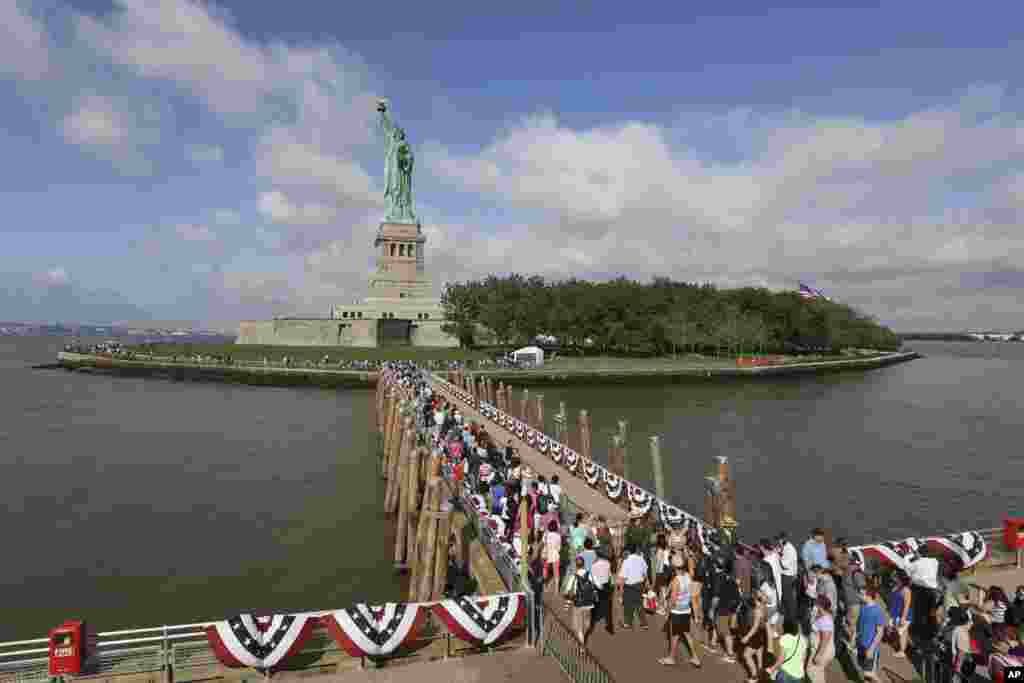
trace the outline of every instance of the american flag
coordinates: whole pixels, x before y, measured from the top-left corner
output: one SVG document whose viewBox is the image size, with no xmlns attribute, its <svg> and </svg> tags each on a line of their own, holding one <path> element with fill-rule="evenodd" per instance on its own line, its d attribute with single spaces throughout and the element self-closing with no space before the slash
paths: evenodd
<svg viewBox="0 0 1024 683">
<path fill-rule="evenodd" d="M 831 299 L 825 295 L 822 291 L 812 288 L 801 282 L 799 283 L 798 294 L 805 300 L 814 300 L 819 299 L 827 301 L 831 301 Z"/>
</svg>

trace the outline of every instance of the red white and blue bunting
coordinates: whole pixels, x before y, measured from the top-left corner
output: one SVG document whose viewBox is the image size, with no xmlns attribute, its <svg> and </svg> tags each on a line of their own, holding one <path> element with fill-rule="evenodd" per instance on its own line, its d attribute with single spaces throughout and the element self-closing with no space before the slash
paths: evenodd
<svg viewBox="0 0 1024 683">
<path fill-rule="evenodd" d="M 403 645 L 413 641 L 417 638 L 429 612 L 422 605 L 388 603 L 382 607 L 370 607 L 364 604 L 332 612 L 322 618 L 323 624 L 340 647 L 353 657 L 377 657 L 390 655 Z"/>
<path fill-rule="evenodd" d="M 576 452 L 570 449 L 565 449 L 565 464 L 568 471 L 575 475 L 579 466 L 580 457 Z"/>
<path fill-rule="evenodd" d="M 545 454 L 548 449 L 548 439 L 542 434 L 538 434 L 537 441 L 537 448 L 541 454 Z"/>
<path fill-rule="evenodd" d="M 556 464 L 560 464 L 562 461 L 562 446 L 556 442 L 552 442 L 552 445 L 550 451 L 550 456 Z"/>
<path fill-rule="evenodd" d="M 522 594 L 512 594 L 478 601 L 464 597 L 453 600 L 445 600 L 433 606 L 434 613 L 447 627 L 450 633 L 461 640 L 478 645 L 493 645 L 523 623 L 525 616 L 525 602 L 522 598 Z"/>
<path fill-rule="evenodd" d="M 986 558 L 989 552 L 985 539 L 976 532 L 964 532 L 945 536 L 937 536 L 910 538 L 895 542 L 886 542 L 855 547 L 850 549 L 851 558 L 863 566 L 868 558 L 876 559 L 885 566 L 894 567 L 909 573 L 910 565 L 926 553 L 951 560 L 961 569 L 967 569 L 977 564 Z"/>
<path fill-rule="evenodd" d="M 621 498 L 623 491 L 623 482 L 621 478 L 611 472 L 605 471 L 605 477 L 604 475 L 607 497 L 613 501 L 617 501 Z"/>
<path fill-rule="evenodd" d="M 639 487 L 632 484 L 627 483 L 631 514 L 637 516 L 643 516 L 648 514 L 651 509 L 653 503 L 654 497 L 650 494 Z"/>
<path fill-rule="evenodd" d="M 527 429 L 526 434 L 526 441 L 528 446 L 534 447 L 536 440 L 536 432 L 532 429 Z"/>
<path fill-rule="evenodd" d="M 591 460 L 588 459 L 583 462 L 583 474 L 587 484 L 593 487 L 597 486 L 598 483 L 604 470 Z"/>
<path fill-rule="evenodd" d="M 248 667 L 264 670 L 274 669 L 289 657 L 300 651 L 311 632 L 315 619 L 304 615 L 275 615 L 271 617 L 254 618 L 251 614 L 241 614 L 207 627 L 206 633 L 209 644 L 220 662 L 229 667 Z"/>
<path fill-rule="evenodd" d="M 524 423 L 520 422 L 519 420 L 515 420 L 515 427 L 514 431 L 517 437 L 521 439 L 524 437 L 525 431 L 525 427 Z"/>
</svg>

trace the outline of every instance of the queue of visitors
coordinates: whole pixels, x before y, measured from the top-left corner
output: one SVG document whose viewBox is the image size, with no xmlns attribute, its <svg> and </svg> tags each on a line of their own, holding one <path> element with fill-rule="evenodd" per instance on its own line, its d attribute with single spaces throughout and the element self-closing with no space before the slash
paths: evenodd
<svg viewBox="0 0 1024 683">
<path fill-rule="evenodd" d="M 842 537 L 829 545 L 824 529 L 814 528 L 798 548 L 784 531 L 753 546 L 742 544 L 714 546 L 705 542 L 683 518 L 676 524 L 662 524 L 653 514 L 633 515 L 618 545 L 605 518 L 568 517 L 559 478 L 539 476 L 518 456 L 511 438 L 502 446 L 486 427 L 466 418 L 455 404 L 434 393 L 414 365 L 387 364 L 402 375 L 402 384 L 416 388 L 417 422 L 430 433 L 432 451 L 447 462 L 455 478 L 469 487 L 478 513 L 500 517 L 498 536 L 521 557 L 524 551 L 519 540 L 520 508 L 527 505 L 530 573 L 537 592 L 559 592 L 582 644 L 601 623 L 607 631 L 651 628 L 648 616 L 664 618 L 667 654 L 658 661 L 665 666 L 677 666 L 680 645 L 685 645 L 691 667 L 702 667 L 701 651 L 744 667 L 749 683 L 760 681 L 764 675 L 782 683 L 805 681 L 824 683 L 828 666 L 837 656 L 846 657 L 866 681 L 878 681 L 881 646 L 887 642 L 898 658 L 937 647 L 954 676 L 966 681 L 975 667 L 987 667 L 992 679 L 1000 682 L 1007 667 L 1024 665 L 1024 649 L 1018 628 L 1024 628 L 1024 585 L 1011 601 L 999 587 L 990 587 L 980 607 L 971 604 L 956 560 L 937 560 L 934 585 L 917 585 L 902 571 L 882 572 L 880 567 L 863 565 Z M 616 596 L 621 606 L 621 621 L 614 623 Z"/>
</svg>

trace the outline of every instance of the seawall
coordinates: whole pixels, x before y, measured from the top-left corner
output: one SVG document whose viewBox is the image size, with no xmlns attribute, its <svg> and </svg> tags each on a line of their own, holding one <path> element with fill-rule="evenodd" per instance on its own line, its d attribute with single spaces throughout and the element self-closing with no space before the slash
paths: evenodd
<svg viewBox="0 0 1024 683">
<path fill-rule="evenodd" d="M 132 360 L 108 356 L 58 352 L 58 366 L 71 370 L 109 373 L 130 376 L 145 376 L 184 381 L 215 381 L 219 382 L 271 386 L 299 386 L 371 388 L 377 384 L 377 372 L 338 369 L 273 366 L 264 366 L 260 364 L 240 364 L 228 365 L 212 363 L 178 362 L 151 360 Z"/>
<path fill-rule="evenodd" d="M 893 353 L 864 358 L 856 358 L 763 366 L 703 368 L 699 367 L 627 368 L 582 368 L 570 370 L 544 367 L 526 370 L 479 370 L 470 372 L 475 377 L 487 377 L 493 380 L 512 381 L 519 385 L 569 384 L 696 382 L 719 379 L 746 379 L 758 377 L 776 377 L 844 371 L 869 370 L 910 361 L 922 357 L 919 353 L 910 351 Z"/>
<path fill-rule="evenodd" d="M 521 370 L 488 369 L 471 371 L 473 376 L 514 382 L 518 385 L 695 382 L 713 380 L 787 376 L 842 371 L 862 371 L 905 362 L 921 357 L 918 352 L 899 352 L 873 357 L 785 364 L 772 366 L 703 368 L 699 367 L 618 368 L 614 369 L 590 368 L 561 369 L 556 367 Z M 59 352 L 57 360 L 60 367 L 72 370 L 108 372 L 132 376 L 148 376 L 185 381 L 210 381 L 269 386 L 301 386 L 371 388 L 377 385 L 378 372 L 330 368 L 288 367 L 255 363 L 238 363 L 227 365 L 214 363 L 178 362 L 149 359 L 130 359 L 101 355 Z"/>
</svg>

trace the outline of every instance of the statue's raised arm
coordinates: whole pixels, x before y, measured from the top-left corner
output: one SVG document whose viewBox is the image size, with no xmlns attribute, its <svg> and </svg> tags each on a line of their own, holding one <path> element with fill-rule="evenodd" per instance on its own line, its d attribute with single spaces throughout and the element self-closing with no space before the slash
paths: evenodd
<svg viewBox="0 0 1024 683">
<path fill-rule="evenodd" d="M 380 99 L 377 105 L 377 110 L 380 114 L 380 124 L 385 136 L 386 145 L 385 168 L 385 197 L 387 208 L 385 220 L 389 222 L 419 224 L 413 211 L 412 194 L 412 173 L 414 158 L 411 147 L 406 139 L 404 130 L 393 123 L 387 112 L 387 100 Z"/>
</svg>

